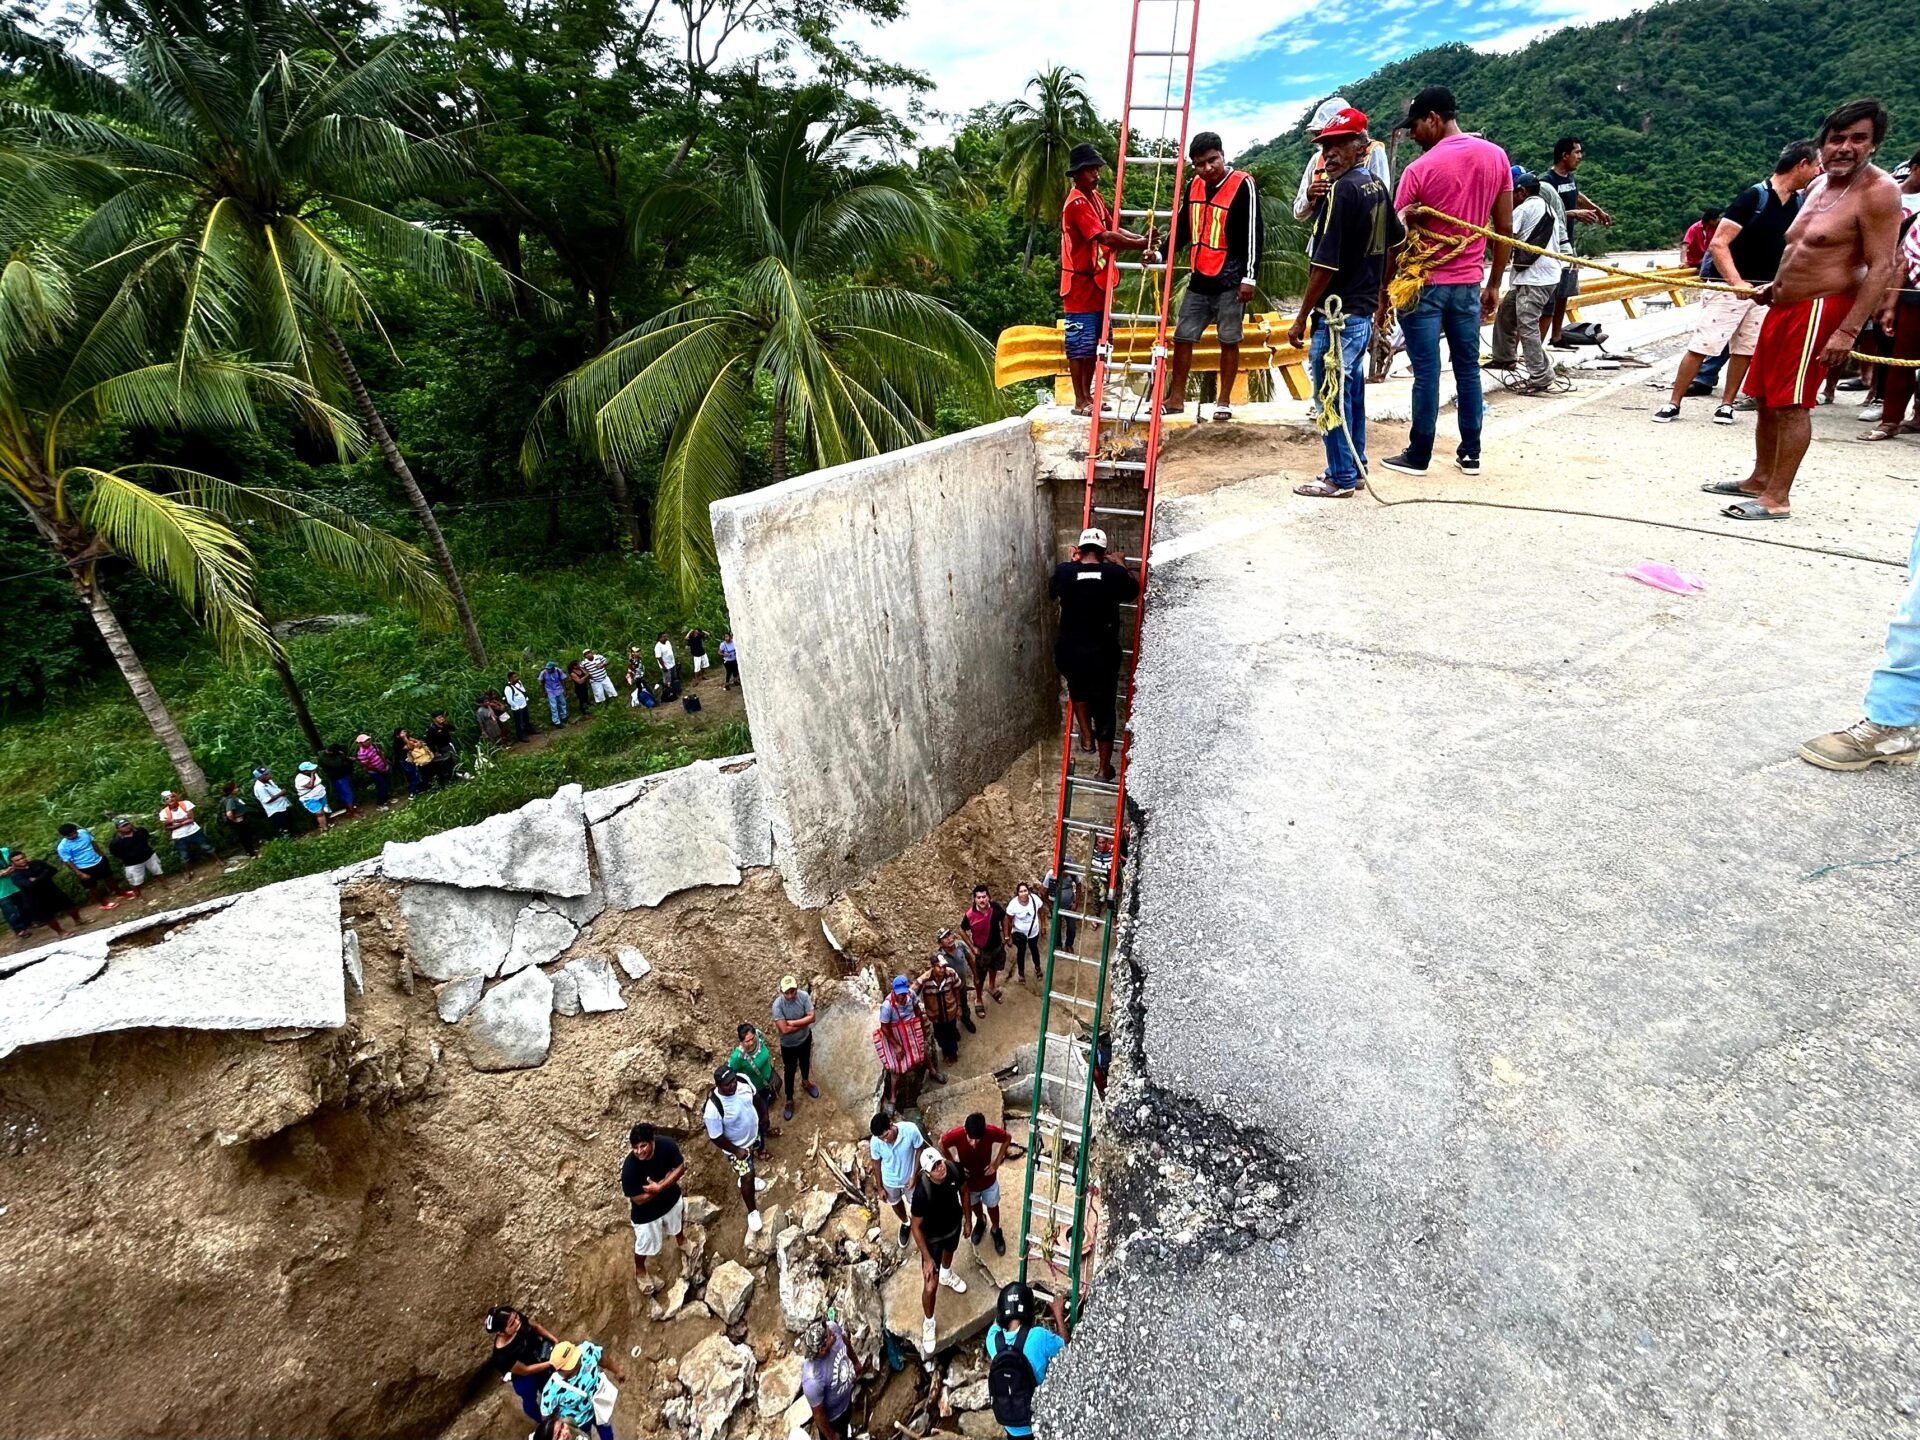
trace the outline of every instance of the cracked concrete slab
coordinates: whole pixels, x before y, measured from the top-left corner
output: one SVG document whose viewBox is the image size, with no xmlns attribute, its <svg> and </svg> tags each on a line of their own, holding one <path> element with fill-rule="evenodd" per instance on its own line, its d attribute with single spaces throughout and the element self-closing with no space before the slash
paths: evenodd
<svg viewBox="0 0 1920 1440">
<path fill-rule="evenodd" d="M 1040 1433 L 1075 1440 L 1164 1432 L 1203 1437 L 1762 1437 L 1831 1440 L 1904 1433 L 1920 1403 L 1920 1354 L 1911 1343 L 1920 1261 L 1910 1197 L 1920 1176 L 1920 1007 L 1911 936 L 1920 866 L 1843 864 L 1912 850 L 1913 774 L 1830 775 L 1792 757 L 1796 742 L 1853 720 L 1902 571 L 1758 542 L 1784 540 L 1902 558 L 1913 524 L 1911 491 L 1873 484 L 1825 417 L 1788 526 L 1760 538 L 1713 520 L 1696 478 L 1739 472 L 1752 432 L 1657 434 L 1638 375 L 1539 426 L 1493 431 L 1472 499 L 1643 516 L 1723 532 L 1700 534 L 1576 516 L 1451 507 L 1314 506 L 1273 476 L 1161 507 L 1155 534 L 1178 558 L 1155 567 L 1135 719 L 1132 793 L 1148 817 L 1131 951 L 1143 971 L 1145 1068 L 1171 1102 L 1261 1131 L 1299 1208 L 1279 1233 L 1177 1232 L 1178 1218 L 1147 1204 L 1119 1223 L 1122 1255 L 1094 1285 L 1082 1328 L 1039 1394 Z M 1705 595 L 1670 597 L 1621 577 L 1647 558 L 1707 576 Z M 1389 496 L 1461 497 L 1457 476 L 1419 484 L 1381 474 Z M 1198 1185 L 1231 1186 L 1230 1155 L 1199 1154 Z M 1687 446 L 1687 476 L 1654 486 L 1678 443 Z M 1195 656 L 1219 657 L 1196 685 Z"/>
<path fill-rule="evenodd" d="M 141 1027 L 216 1029 L 333 1028 L 344 1024 L 346 976 L 342 963 L 342 933 L 337 892 L 330 876 L 315 876 L 268 886 L 191 920 L 146 947 L 121 947 L 101 956 L 105 936 L 88 937 L 95 944 L 38 962 L 6 982 L 21 987 L 16 1010 L 11 988 L 1 993 L 8 1018 L 5 1047 Z M 62 976 L 71 982 L 30 1019 L 33 996 L 44 998 Z"/>
<path fill-rule="evenodd" d="M 759 766 L 746 765 L 729 772 L 706 760 L 685 767 L 597 793 L 587 813 L 601 816 L 590 827 L 608 906 L 615 909 L 651 908 L 678 891 L 705 885 L 737 885 L 744 867 L 770 863 L 771 841 L 760 796 Z"/>
<path fill-rule="evenodd" d="M 550 797 L 528 803 L 517 810 L 411 842 L 388 842 L 381 856 L 381 871 L 391 880 L 429 882 L 473 889 L 506 889 L 568 897 L 588 895 L 591 885 L 581 786 L 567 784 Z"/>
</svg>

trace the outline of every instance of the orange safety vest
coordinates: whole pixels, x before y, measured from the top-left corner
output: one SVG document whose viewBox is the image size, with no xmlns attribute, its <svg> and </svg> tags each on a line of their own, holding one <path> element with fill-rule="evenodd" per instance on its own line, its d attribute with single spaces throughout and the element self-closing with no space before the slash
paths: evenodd
<svg viewBox="0 0 1920 1440">
<path fill-rule="evenodd" d="M 1220 273 L 1228 257 L 1226 227 L 1233 202 L 1249 176 L 1244 172 L 1232 169 L 1211 198 L 1207 196 L 1205 180 L 1198 176 L 1193 177 L 1188 196 L 1188 213 L 1191 264 L 1194 272 L 1211 277 Z"/>
<path fill-rule="evenodd" d="M 1076 195 L 1084 194 L 1092 203 L 1103 230 L 1112 229 L 1110 213 L 1099 191 L 1081 192 L 1076 189 L 1071 191 L 1062 210 L 1059 293 L 1063 298 L 1070 293 L 1071 276 L 1078 274 L 1093 278 L 1096 284 L 1110 288 L 1117 276 L 1112 267 L 1112 253 L 1096 240 L 1092 245 L 1092 269 L 1075 269 L 1071 264 L 1074 237 L 1066 221 L 1066 206 L 1071 204 Z"/>
</svg>

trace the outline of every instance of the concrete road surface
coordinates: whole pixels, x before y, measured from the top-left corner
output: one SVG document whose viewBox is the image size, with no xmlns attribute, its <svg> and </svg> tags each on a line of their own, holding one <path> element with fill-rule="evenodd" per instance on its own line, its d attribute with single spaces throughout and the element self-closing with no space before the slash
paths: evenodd
<svg viewBox="0 0 1920 1440">
<path fill-rule="evenodd" d="M 1176 1114 L 1211 1117 L 1156 1169 L 1163 1181 L 1116 1196 L 1123 1245 L 1041 1398 L 1042 1437 L 1319 1437 L 1522 1440 L 1648 1437 L 1878 1437 L 1920 1434 L 1920 945 L 1920 771 L 1828 774 L 1793 757 L 1798 740 L 1850 723 L 1905 576 L 1899 567 L 1783 547 L 1797 544 L 1904 562 L 1920 504 L 1920 443 L 1857 446 L 1853 407 L 1825 411 L 1789 524 L 1724 522 L 1698 482 L 1742 473 L 1752 427 L 1712 428 L 1699 401 L 1678 426 L 1648 424 L 1657 394 L 1626 375 L 1587 379 L 1572 402 L 1507 401 L 1491 421 L 1484 478 L 1375 476 L 1391 497 L 1469 498 L 1669 521 L 1701 531 L 1506 509 L 1295 500 L 1292 475 L 1259 477 L 1162 508 L 1136 719 L 1134 792 L 1146 816 L 1134 947 L 1148 1098 L 1124 1091 L 1118 1103 L 1152 1130 Z M 1706 592 L 1682 599 L 1621 577 L 1647 559 L 1702 575 Z M 1210 1215 L 1193 1197 L 1239 1195 Z"/>
</svg>

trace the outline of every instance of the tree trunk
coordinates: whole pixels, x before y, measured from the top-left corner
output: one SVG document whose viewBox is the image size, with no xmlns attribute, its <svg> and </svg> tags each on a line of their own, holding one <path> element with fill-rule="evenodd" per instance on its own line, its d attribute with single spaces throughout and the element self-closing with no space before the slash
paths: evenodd
<svg viewBox="0 0 1920 1440">
<path fill-rule="evenodd" d="M 276 646 L 270 653 L 269 658 L 289 701 L 300 729 L 316 753 L 325 748 L 324 743 L 310 712 L 303 693 L 292 671 L 284 652 Z"/>
<path fill-rule="evenodd" d="M 1030 271 L 1032 266 L 1036 232 L 1036 227 L 1030 223 L 1027 228 L 1023 261 L 1023 272 Z"/>
<path fill-rule="evenodd" d="M 331 322 L 324 322 L 326 338 L 342 368 L 362 422 L 400 486 L 425 533 L 440 573 L 452 596 L 469 654 L 476 666 L 484 668 L 489 661 L 468 600 L 444 536 L 424 496 L 374 404 L 340 334 Z"/>
<path fill-rule="evenodd" d="M 91 617 L 156 738 L 160 741 L 186 794 L 194 798 L 204 798 L 210 789 L 206 778 L 116 616 L 101 591 L 93 566 L 77 567 L 70 574 L 76 594 Z"/>
<path fill-rule="evenodd" d="M 624 470 L 617 457 L 609 455 L 605 461 L 611 492 L 616 512 L 628 532 L 635 554 L 644 553 L 648 547 L 646 536 L 627 485 Z"/>
<path fill-rule="evenodd" d="M 771 434 L 771 455 L 772 483 L 779 484 L 787 478 L 787 405 L 784 395 L 776 391 L 773 403 Z"/>
</svg>

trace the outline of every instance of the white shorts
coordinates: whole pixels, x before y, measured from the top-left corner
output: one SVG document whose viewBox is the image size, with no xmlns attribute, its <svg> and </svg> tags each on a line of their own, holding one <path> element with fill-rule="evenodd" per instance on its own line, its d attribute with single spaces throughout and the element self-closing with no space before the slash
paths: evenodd
<svg viewBox="0 0 1920 1440">
<path fill-rule="evenodd" d="M 681 1235 L 684 1215 L 684 1196 L 669 1212 L 657 1220 L 649 1222 L 633 1222 L 632 1227 L 634 1234 L 634 1252 L 636 1256 L 649 1257 L 659 1254 L 666 1238 Z"/>
<path fill-rule="evenodd" d="M 164 874 L 158 852 L 139 864 L 123 866 L 127 887 L 135 889 L 139 888 L 147 878 L 158 879 Z"/>
<path fill-rule="evenodd" d="M 692 672 L 697 674 L 710 667 L 710 657 L 703 654 L 692 656 Z"/>
<path fill-rule="evenodd" d="M 1755 351 L 1766 309 L 1749 300 L 1722 292 L 1708 291 L 1703 293 L 1699 308 L 1700 313 L 1687 347 L 1695 353 L 1710 357 L 1727 348 L 1732 354 L 1751 357 Z"/>
<path fill-rule="evenodd" d="M 614 683 L 609 676 L 591 680 L 590 689 L 591 697 L 596 703 L 612 699 L 617 692 Z"/>
</svg>

